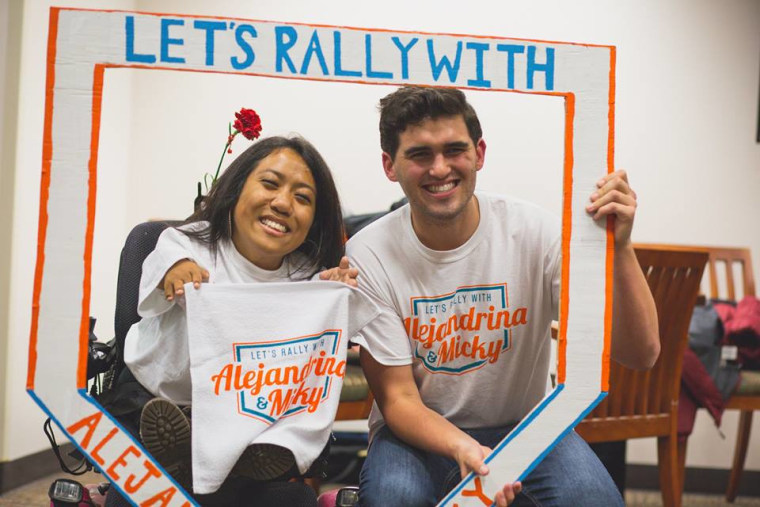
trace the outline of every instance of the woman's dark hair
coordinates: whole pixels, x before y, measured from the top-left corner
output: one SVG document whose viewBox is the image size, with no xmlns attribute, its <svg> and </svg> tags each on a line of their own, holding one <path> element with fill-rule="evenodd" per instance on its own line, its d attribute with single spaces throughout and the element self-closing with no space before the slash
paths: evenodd
<svg viewBox="0 0 760 507">
<path fill-rule="evenodd" d="M 316 184 L 316 202 L 314 219 L 305 241 L 296 250 L 304 254 L 307 261 L 294 267 L 296 271 L 302 271 L 304 279 L 314 275 L 319 269 L 337 266 L 344 253 L 344 233 L 340 201 L 329 167 L 313 145 L 300 136 L 288 137 L 275 136 L 259 140 L 238 156 L 217 180 L 199 208 L 184 223 L 207 221 L 209 226 L 198 230 L 182 230 L 185 234 L 208 245 L 215 257 L 217 253 L 219 240 L 232 241 L 231 232 L 234 227 L 234 210 L 248 178 L 262 160 L 277 150 L 290 149 L 302 158 L 310 170 Z"/>
</svg>

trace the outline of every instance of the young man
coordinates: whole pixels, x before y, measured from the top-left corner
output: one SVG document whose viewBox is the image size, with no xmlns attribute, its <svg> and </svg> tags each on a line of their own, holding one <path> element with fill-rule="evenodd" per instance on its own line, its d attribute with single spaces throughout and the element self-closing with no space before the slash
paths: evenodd
<svg viewBox="0 0 760 507">
<path fill-rule="evenodd" d="M 347 245 L 351 264 L 359 269 L 359 288 L 371 296 L 383 312 L 360 336 L 362 364 L 378 405 L 370 417 L 371 446 L 361 476 L 360 504 L 364 506 L 415 506 L 436 504 L 466 473 L 488 474 L 485 456 L 546 393 L 550 350 L 550 323 L 558 314 L 560 255 L 560 221 L 538 207 L 510 198 L 475 191 L 477 172 L 483 167 L 486 148 L 477 115 L 458 89 L 404 87 L 382 99 L 380 125 L 383 167 L 388 178 L 400 184 L 410 203 L 361 230 Z M 612 355 L 619 362 L 633 368 L 651 368 L 659 353 L 656 311 L 648 287 L 634 255 L 630 239 L 637 197 L 628 185 L 626 172 L 618 171 L 600 179 L 588 205 L 589 220 L 615 219 L 614 309 Z M 622 499 L 599 460 L 574 431 L 564 438 L 522 483 L 507 484 L 495 496 L 496 505 L 622 505 Z"/>
</svg>

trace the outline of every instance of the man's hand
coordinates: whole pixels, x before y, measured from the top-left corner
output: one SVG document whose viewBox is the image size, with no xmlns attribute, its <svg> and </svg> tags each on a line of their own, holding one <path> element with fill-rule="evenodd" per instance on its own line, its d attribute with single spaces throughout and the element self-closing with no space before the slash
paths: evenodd
<svg viewBox="0 0 760 507">
<path fill-rule="evenodd" d="M 461 477 L 464 478 L 468 473 L 473 472 L 479 475 L 488 475 L 489 469 L 483 460 L 490 454 L 491 449 L 481 445 L 475 440 L 462 432 L 462 438 L 454 444 L 453 457 L 459 466 Z"/>
<path fill-rule="evenodd" d="M 357 283 L 358 269 L 350 267 L 348 258 L 344 255 L 340 261 L 339 265 L 336 267 L 322 271 L 319 275 L 320 280 L 342 282 L 352 287 L 357 288 Z"/>
<path fill-rule="evenodd" d="M 499 507 L 505 507 L 514 502 L 515 498 L 522 490 L 522 486 L 520 482 L 514 482 L 516 483 L 506 484 L 503 489 L 498 491 L 495 496 L 494 499 L 495 504 Z"/>
<path fill-rule="evenodd" d="M 470 471 L 482 476 L 487 475 L 490 471 L 484 460 L 492 451 L 490 448 L 480 445 L 473 439 L 466 436 L 460 442 L 456 444 L 454 457 L 458 464 L 460 469 L 460 474 L 463 479 Z M 497 492 L 493 500 L 498 507 L 506 507 L 514 501 L 516 495 L 520 493 L 522 486 L 520 482 L 511 483 L 505 484 L 503 488 Z"/>
<path fill-rule="evenodd" d="M 631 240 L 631 235 L 637 204 L 637 195 L 629 186 L 627 172 L 619 170 L 605 176 L 597 182 L 597 189 L 590 197 L 591 202 L 585 209 L 596 220 L 610 216 L 614 221 L 614 239 L 615 243 L 612 339 L 611 355 L 614 360 L 629 368 L 636 369 L 651 369 L 659 354 L 660 348 L 656 308 L 647 282 L 639 265 Z"/>
<path fill-rule="evenodd" d="M 629 187 L 627 173 L 621 169 L 605 176 L 597 182 L 597 189 L 590 197 L 591 203 L 586 207 L 586 211 L 596 220 L 609 216 L 614 216 L 614 226 L 615 246 L 625 246 L 629 244 L 637 205 L 636 193 Z"/>
<path fill-rule="evenodd" d="M 157 287 L 163 289 L 165 297 L 168 301 L 172 301 L 175 296 L 180 296 L 184 294 L 184 284 L 192 281 L 194 286 L 197 290 L 200 286 L 201 282 L 207 282 L 209 278 L 209 272 L 190 259 L 182 259 L 174 264 L 166 273 L 164 277 Z"/>
</svg>

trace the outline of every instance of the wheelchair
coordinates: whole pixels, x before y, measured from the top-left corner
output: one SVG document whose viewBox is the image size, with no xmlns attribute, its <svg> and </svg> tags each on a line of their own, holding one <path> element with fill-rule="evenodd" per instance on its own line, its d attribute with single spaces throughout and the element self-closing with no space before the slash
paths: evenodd
<svg viewBox="0 0 760 507">
<path fill-rule="evenodd" d="M 114 320 L 115 337 L 106 344 L 98 341 L 93 334 L 95 319 L 91 318 L 90 327 L 90 348 L 88 362 L 88 377 L 91 381 L 90 393 L 128 431 L 139 440 L 139 423 L 142 407 L 154 397 L 134 377 L 124 363 L 123 354 L 125 339 L 130 327 L 141 319 L 137 312 L 143 261 L 155 247 L 160 235 L 166 228 L 181 225 L 181 221 L 156 221 L 137 224 L 129 234 L 122 249 L 118 271 L 116 305 Z M 133 504 L 107 482 L 85 485 L 69 479 L 57 479 L 50 487 L 51 506 L 71 505 L 101 507 L 119 507 Z M 346 507 L 355 505 L 358 499 L 358 487 L 348 487 L 340 490 L 329 491 L 319 496 L 318 503 L 320 507 Z M 71 468 L 64 463 L 48 423 L 46 433 L 64 471 L 76 475 L 93 469 L 92 465 L 76 450 L 69 455 L 80 461 L 78 466 Z M 362 381 L 365 387 L 363 393 L 360 379 L 352 379 L 350 383 L 355 397 L 358 385 L 359 397 L 367 397 L 366 379 Z M 323 453 L 321 468 L 315 473 L 317 485 L 327 473 L 327 453 Z M 294 472 L 291 479 L 300 480 L 306 478 Z M 354 372 L 358 369 L 358 365 L 354 365 Z M 279 504 L 289 505 L 287 501 Z"/>
</svg>

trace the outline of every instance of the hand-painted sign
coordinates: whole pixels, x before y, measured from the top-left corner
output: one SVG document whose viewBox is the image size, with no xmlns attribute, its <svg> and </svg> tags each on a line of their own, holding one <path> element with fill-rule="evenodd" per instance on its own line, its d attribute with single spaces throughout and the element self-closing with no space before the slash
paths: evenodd
<svg viewBox="0 0 760 507">
<path fill-rule="evenodd" d="M 609 231 L 585 218 L 585 203 L 600 176 L 613 170 L 614 92 L 615 51 L 614 47 L 490 37 L 336 27 L 225 18 L 52 8 L 49 32 L 38 255 L 34 289 L 27 390 L 74 443 L 98 463 L 112 482 L 139 505 L 184 505 L 194 502 L 124 430 L 87 395 L 85 379 L 89 314 L 90 281 L 100 119 L 105 73 L 112 67 L 230 73 L 281 78 L 379 84 L 416 84 L 526 93 L 562 98 L 565 102 L 565 145 L 559 365 L 559 387 L 542 401 L 488 458 L 492 473 L 480 479 L 470 475 L 443 501 L 444 505 L 486 505 L 501 485 L 524 477 L 549 449 L 606 393 L 611 309 L 612 240 Z M 429 366 L 477 367 L 448 344 L 444 361 L 430 357 Z M 516 308 L 509 322 L 519 326 Z M 508 332 L 501 346 L 508 346 Z"/>
</svg>

